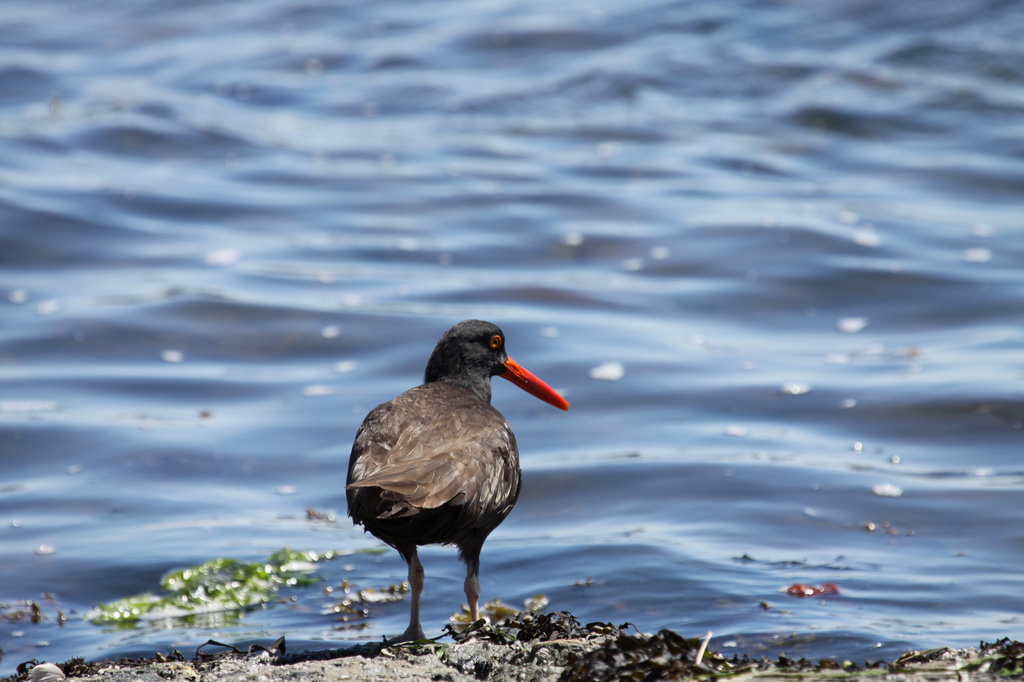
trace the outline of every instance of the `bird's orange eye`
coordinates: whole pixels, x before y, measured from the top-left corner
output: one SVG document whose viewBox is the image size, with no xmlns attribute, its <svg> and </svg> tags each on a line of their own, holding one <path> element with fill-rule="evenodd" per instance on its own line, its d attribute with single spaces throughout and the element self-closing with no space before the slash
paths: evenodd
<svg viewBox="0 0 1024 682">
<path fill-rule="evenodd" d="M 502 346 L 503 340 L 501 335 L 496 335 L 491 336 L 488 342 L 489 348 L 497 350 Z"/>
</svg>

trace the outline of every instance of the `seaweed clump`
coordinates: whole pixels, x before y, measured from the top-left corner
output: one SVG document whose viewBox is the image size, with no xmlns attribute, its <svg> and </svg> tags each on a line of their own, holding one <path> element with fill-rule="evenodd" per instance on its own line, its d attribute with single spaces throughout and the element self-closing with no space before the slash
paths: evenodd
<svg viewBox="0 0 1024 682">
<path fill-rule="evenodd" d="M 629 634 L 623 631 L 625 625 L 617 628 L 608 624 L 589 624 L 587 630 L 604 632 L 617 631 L 604 645 L 582 656 L 571 656 L 558 682 L 578 682 L 601 680 L 682 680 L 697 677 L 712 677 L 739 672 L 734 664 L 713 651 L 704 651 L 704 643 L 701 638 L 686 638 L 672 631 L 664 629 L 655 634 Z M 749 667 L 749 663 L 744 661 L 741 667 Z"/>
<path fill-rule="evenodd" d="M 1008 677 L 1024 677 L 1024 643 L 1006 637 L 991 643 L 981 642 L 978 649 L 959 650 L 948 647 L 943 647 L 921 651 L 912 651 L 901 655 L 894 665 L 898 669 L 905 669 L 912 666 L 951 662 L 955 670 L 970 673 L 985 673 Z M 965 664 L 964 658 L 969 659 Z"/>
<path fill-rule="evenodd" d="M 181 618 L 196 614 L 237 611 L 269 601 L 280 588 L 312 584 L 317 580 L 310 575 L 313 562 L 329 557 L 310 552 L 301 552 L 285 548 L 271 555 L 265 562 L 245 563 L 230 558 L 218 558 L 199 565 L 169 573 L 161 579 L 159 593 L 148 592 L 96 606 L 86 615 L 87 619 L 96 624 L 133 625 L 143 618 Z"/>
<path fill-rule="evenodd" d="M 1017 675 L 1024 674 L 1024 643 L 1006 638 L 993 643 L 982 642 L 980 646 L 982 658 L 990 658 L 990 666 L 989 671 L 1002 675 Z"/>
</svg>

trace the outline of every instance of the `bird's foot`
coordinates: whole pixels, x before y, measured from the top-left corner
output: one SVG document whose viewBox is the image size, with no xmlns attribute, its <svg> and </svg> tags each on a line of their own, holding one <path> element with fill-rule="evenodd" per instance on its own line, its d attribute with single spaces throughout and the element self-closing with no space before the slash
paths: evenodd
<svg viewBox="0 0 1024 682">
<path fill-rule="evenodd" d="M 419 625 L 411 626 L 401 635 L 391 639 L 385 638 L 385 644 L 390 645 L 422 641 L 430 641 L 425 635 L 422 629 Z"/>
</svg>

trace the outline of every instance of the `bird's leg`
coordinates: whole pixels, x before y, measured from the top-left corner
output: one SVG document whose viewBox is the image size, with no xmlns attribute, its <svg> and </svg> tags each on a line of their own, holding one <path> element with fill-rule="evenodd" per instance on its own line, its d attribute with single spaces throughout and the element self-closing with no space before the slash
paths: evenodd
<svg viewBox="0 0 1024 682">
<path fill-rule="evenodd" d="M 480 595 L 479 574 L 479 555 L 466 559 L 467 575 L 465 580 L 464 587 L 470 613 L 470 620 L 475 623 L 480 618 L 478 604 Z"/>
<path fill-rule="evenodd" d="M 424 569 L 418 557 L 415 547 L 407 554 L 408 572 L 408 579 L 412 594 L 409 625 L 402 637 L 392 641 L 399 642 L 412 641 L 426 639 L 420 624 L 419 615 L 420 599 L 424 585 Z"/>
</svg>

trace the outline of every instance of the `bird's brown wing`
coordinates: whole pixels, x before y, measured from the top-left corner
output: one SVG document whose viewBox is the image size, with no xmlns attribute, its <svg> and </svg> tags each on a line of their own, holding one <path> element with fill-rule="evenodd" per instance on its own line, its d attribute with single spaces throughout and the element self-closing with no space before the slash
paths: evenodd
<svg viewBox="0 0 1024 682">
<path fill-rule="evenodd" d="M 470 391 L 450 384 L 426 384 L 406 392 L 394 400 L 377 407 L 367 417 L 356 436 L 349 468 L 348 486 L 350 514 L 356 518 L 370 511 L 359 503 L 370 503 L 365 493 L 374 488 L 380 489 L 379 498 L 384 504 L 373 504 L 376 518 L 412 516 L 425 509 L 433 509 L 446 505 L 465 506 L 477 512 L 507 511 L 515 501 L 519 485 L 518 453 L 512 431 L 501 414 Z"/>
</svg>

